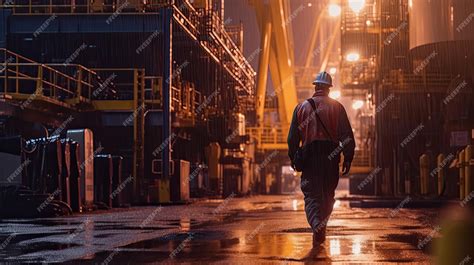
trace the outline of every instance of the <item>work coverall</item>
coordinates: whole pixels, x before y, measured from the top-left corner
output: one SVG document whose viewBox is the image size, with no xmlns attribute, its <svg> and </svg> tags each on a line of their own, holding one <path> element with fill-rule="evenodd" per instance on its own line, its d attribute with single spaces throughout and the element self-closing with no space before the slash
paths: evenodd
<svg viewBox="0 0 474 265">
<path fill-rule="evenodd" d="M 354 154 L 355 144 L 353 133 L 345 109 L 339 102 L 328 97 L 329 90 L 317 90 L 312 98 L 314 100 L 319 117 L 327 129 L 327 133 L 313 112 L 313 108 L 309 102 L 305 101 L 297 105 L 294 111 L 288 137 L 289 155 L 290 159 L 293 160 L 294 155 L 301 143 L 304 146 L 309 145 L 310 155 L 302 172 L 301 181 L 301 188 L 304 195 L 305 207 L 306 216 L 315 236 L 321 235 L 324 239 L 326 224 L 333 209 L 335 190 L 337 186 L 339 178 L 339 171 L 340 153 L 343 152 L 344 156 L 344 162 L 352 162 Z"/>
</svg>

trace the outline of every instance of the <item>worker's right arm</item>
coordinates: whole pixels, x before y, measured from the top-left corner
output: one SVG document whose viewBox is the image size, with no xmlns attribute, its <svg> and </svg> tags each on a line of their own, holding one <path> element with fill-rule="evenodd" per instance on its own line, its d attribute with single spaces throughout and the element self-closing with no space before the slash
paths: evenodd
<svg viewBox="0 0 474 265">
<path fill-rule="evenodd" d="M 294 156 L 300 144 L 301 138 L 300 132 L 298 128 L 298 116 L 297 118 L 298 105 L 295 109 L 293 113 L 293 115 L 290 127 L 287 140 L 288 146 L 288 154 L 291 160 L 292 162 L 294 157 Z"/>
<path fill-rule="evenodd" d="M 350 124 L 347 114 L 343 106 L 341 104 L 341 111 L 339 116 L 338 133 L 338 139 L 343 145 L 344 162 L 351 164 L 350 163 L 352 162 L 354 154 L 355 146 L 355 141 L 351 125 Z"/>
</svg>

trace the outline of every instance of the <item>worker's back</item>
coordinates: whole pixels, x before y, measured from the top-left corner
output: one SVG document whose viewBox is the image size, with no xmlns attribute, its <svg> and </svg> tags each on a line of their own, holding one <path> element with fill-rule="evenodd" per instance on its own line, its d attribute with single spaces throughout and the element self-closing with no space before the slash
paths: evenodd
<svg viewBox="0 0 474 265">
<path fill-rule="evenodd" d="M 309 101 L 306 100 L 297 107 L 298 130 L 301 132 L 302 144 L 305 145 L 316 140 L 332 140 L 336 142 L 343 142 L 345 136 L 341 133 L 351 130 L 349 125 L 340 120 L 346 115 L 344 108 L 340 103 L 317 91 L 310 100 L 314 100 L 317 110 L 317 114 L 319 115 L 321 122 L 316 118 L 314 110 Z M 328 132 L 325 131 L 321 123 L 322 121 Z"/>
</svg>

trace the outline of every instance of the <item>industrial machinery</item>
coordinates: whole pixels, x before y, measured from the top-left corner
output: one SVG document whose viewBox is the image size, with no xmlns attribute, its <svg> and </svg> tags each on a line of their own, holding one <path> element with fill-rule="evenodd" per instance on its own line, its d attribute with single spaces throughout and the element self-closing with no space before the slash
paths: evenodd
<svg viewBox="0 0 474 265">
<path fill-rule="evenodd" d="M 341 37 L 343 41 L 341 66 L 345 72 L 343 82 L 343 92 L 359 95 L 362 117 L 367 117 L 367 122 L 362 127 L 369 128 L 367 140 L 374 147 L 375 163 L 381 171 L 374 177 L 375 195 L 390 195 L 417 194 L 427 196 L 440 196 L 455 197 L 459 196 L 451 186 L 458 186 L 458 182 L 456 166 L 458 153 L 473 141 L 472 130 L 474 126 L 472 78 L 473 35 L 472 27 L 466 27 L 465 23 L 473 7 L 471 1 L 437 1 L 407 0 L 395 2 L 374 0 L 348 2 L 342 6 L 342 27 Z M 439 153 L 451 158 L 444 162 L 449 169 L 441 184 L 435 185 L 434 177 Z M 426 178 L 426 172 L 433 174 L 432 178 Z M 372 130 L 370 124 L 376 125 Z"/>
</svg>

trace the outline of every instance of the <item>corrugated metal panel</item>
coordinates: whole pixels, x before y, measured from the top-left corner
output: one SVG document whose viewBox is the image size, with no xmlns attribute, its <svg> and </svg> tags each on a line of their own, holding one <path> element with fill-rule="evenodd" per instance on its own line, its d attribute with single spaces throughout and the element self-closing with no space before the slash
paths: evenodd
<svg viewBox="0 0 474 265">
<path fill-rule="evenodd" d="M 6 48 L 7 42 L 6 44 L 7 25 L 8 17 L 10 16 L 11 12 L 11 10 L 5 9 L 0 9 L 0 47 L 2 48 Z"/>
</svg>

